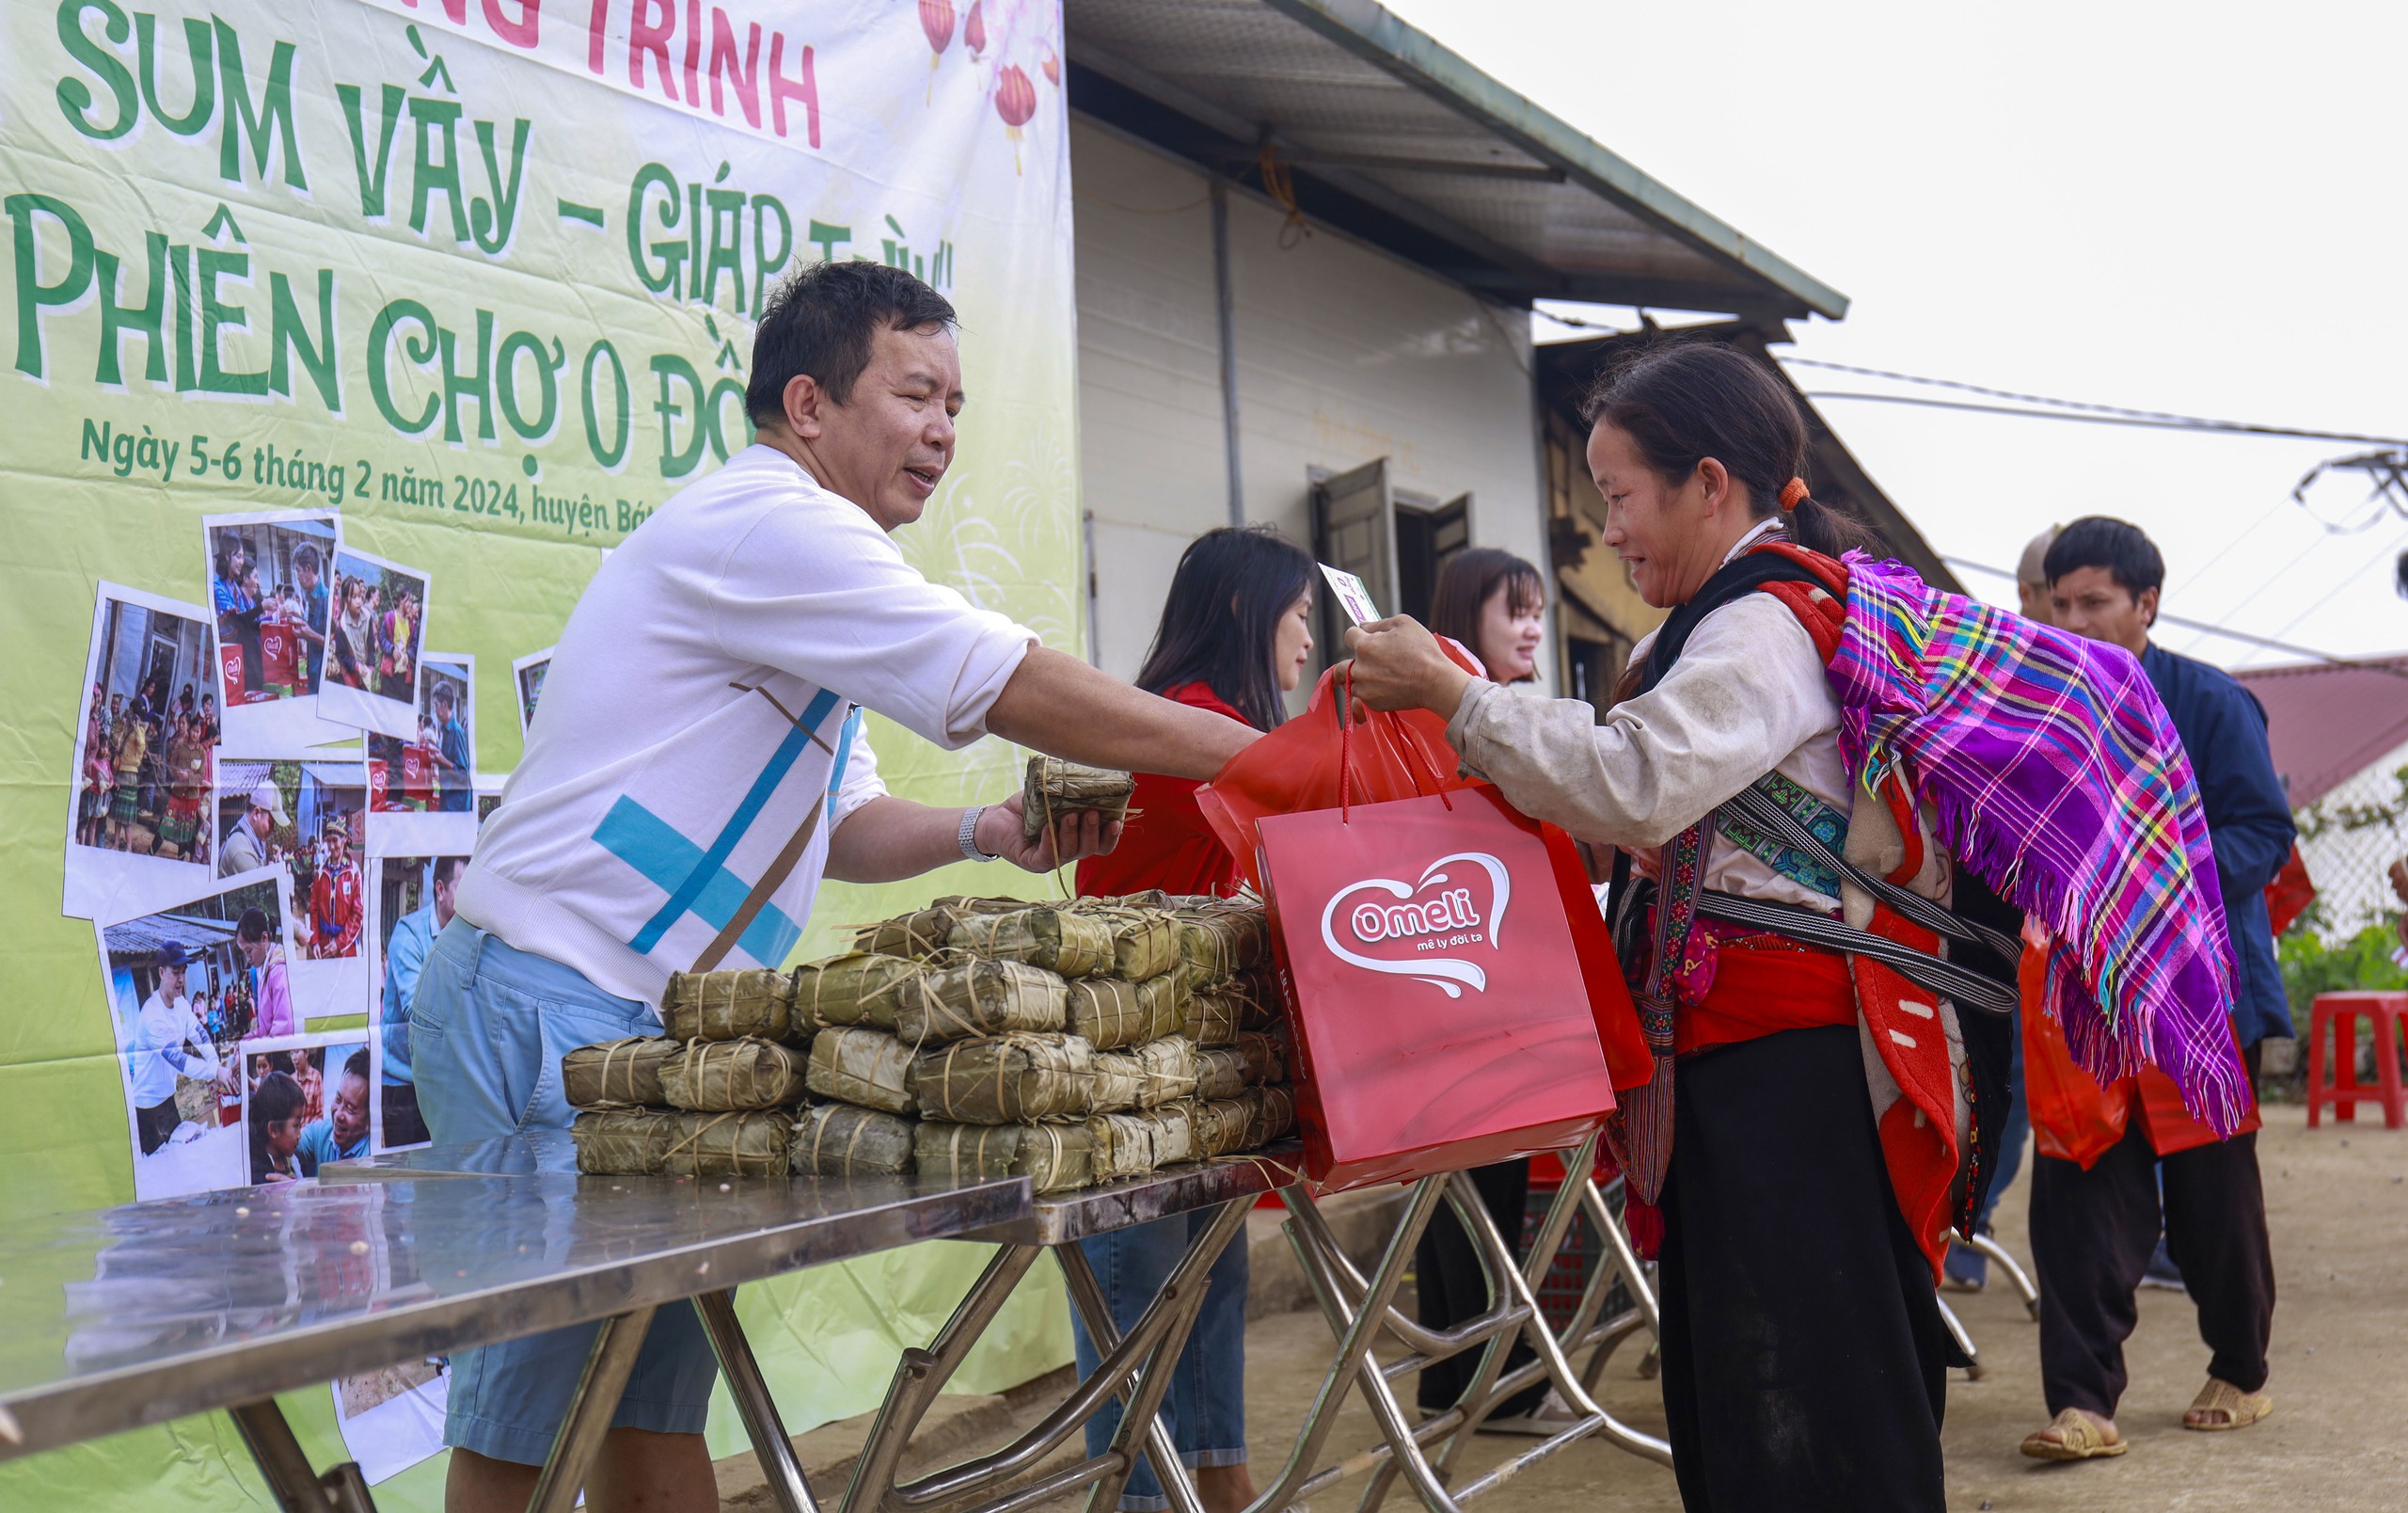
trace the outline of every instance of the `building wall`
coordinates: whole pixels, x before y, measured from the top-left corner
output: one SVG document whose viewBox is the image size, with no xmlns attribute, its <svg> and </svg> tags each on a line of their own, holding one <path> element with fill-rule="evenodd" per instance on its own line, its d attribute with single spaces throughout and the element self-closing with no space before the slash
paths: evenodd
<svg viewBox="0 0 2408 1513">
<path fill-rule="evenodd" d="M 1228 197 L 1244 506 L 1248 521 L 1271 523 L 1309 546 L 1311 470 L 1339 472 L 1386 455 L 1394 487 L 1444 501 L 1470 492 L 1473 543 L 1504 548 L 1545 566 L 1545 518 L 1527 318 L 1322 227 L 1302 237 L 1284 231 L 1284 212 L 1242 191 Z M 1076 116 L 1071 134 L 1079 322 L 1082 482 L 1094 541 L 1096 660 L 1107 672 L 1132 677 L 1142 661 L 1180 552 L 1194 535 L 1228 520 L 1210 203 L 1204 174 Z M 1556 661 L 1551 639 L 1539 664 L 1551 688 Z"/>
</svg>

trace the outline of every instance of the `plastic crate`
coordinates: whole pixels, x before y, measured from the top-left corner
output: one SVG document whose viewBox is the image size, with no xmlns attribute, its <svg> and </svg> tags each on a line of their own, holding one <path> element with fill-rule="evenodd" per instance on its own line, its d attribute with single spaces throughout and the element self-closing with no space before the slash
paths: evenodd
<svg viewBox="0 0 2408 1513">
<path fill-rule="evenodd" d="M 1564 1240 L 1535 1292 L 1540 1311 L 1551 1329 L 1560 1331 L 1570 1323 L 1592 1275 L 1606 1249 L 1585 1212 L 1575 1213 Z M 1534 1184 L 1527 1199 L 1522 1250 L 1528 1255 L 1557 1193 L 1552 1187 L 1542 1187 Z M 1632 1299 L 1619 1278 L 1607 1295 L 1599 1318 L 1610 1318 L 1632 1306 Z"/>
</svg>

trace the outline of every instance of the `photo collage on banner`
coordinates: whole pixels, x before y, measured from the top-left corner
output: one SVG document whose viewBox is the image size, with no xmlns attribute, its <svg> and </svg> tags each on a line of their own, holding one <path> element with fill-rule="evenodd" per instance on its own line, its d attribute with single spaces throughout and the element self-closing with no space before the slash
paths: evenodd
<svg viewBox="0 0 2408 1513">
<path fill-rule="evenodd" d="M 484 820 L 508 776 L 478 769 L 475 657 L 426 649 L 432 574 L 344 546 L 337 511 L 264 511 L 203 517 L 198 603 L 105 581 L 97 585 L 73 752 L 62 912 L 94 921 L 122 1075 L 136 1196 L 150 1199 L 314 1173 L 317 1161 L 426 1143 L 409 1063 L 406 1000 Z M 358 1385 L 345 1423 L 422 1418 L 427 1381 Z M 551 654 L 547 647 L 513 663 L 513 693 L 523 731 Z M 298 1087 L 302 1115 L 281 1111 Z M 356 1097 L 344 1068 L 357 1061 Z"/>
</svg>

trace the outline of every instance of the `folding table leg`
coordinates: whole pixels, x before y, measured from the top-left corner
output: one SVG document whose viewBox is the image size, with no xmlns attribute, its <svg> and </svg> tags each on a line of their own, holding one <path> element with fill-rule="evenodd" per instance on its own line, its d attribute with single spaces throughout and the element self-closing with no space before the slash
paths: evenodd
<svg viewBox="0 0 2408 1513">
<path fill-rule="evenodd" d="M 1084 1251 L 1076 1242 L 1058 1248 L 1056 1255 L 1064 1272 L 1070 1298 L 1101 1358 L 1108 1356 L 1120 1343 L 1120 1330 Z M 1166 1500 L 1172 1505 L 1173 1513 L 1202 1513 L 1200 1498 L 1176 1449 L 1175 1443 L 1158 1410 L 1146 1429 L 1146 1451 Z M 1199 1312 L 1203 1298 L 1200 1291 L 1196 1298 Z"/>
<path fill-rule="evenodd" d="M 1944 1298 L 1938 1298 L 1938 1305 L 1944 1326 L 1968 1362 L 1967 1369 L 1970 1379 L 1978 1380 L 1983 1378 L 1987 1372 L 1971 1336 Z"/>
<path fill-rule="evenodd" d="M 571 1513 L 619 1403 L 656 1310 L 649 1305 L 602 1321 L 529 1505 L 529 1513 Z"/>
<path fill-rule="evenodd" d="M 1376 1378 L 1380 1368 L 1368 1356 L 1415 1249 L 1443 1196 L 1443 1180 L 1433 1178 L 1415 1184 L 1403 1216 L 1366 1289 L 1363 1306 L 1349 1313 L 1338 1292 L 1336 1282 L 1299 1224 L 1289 1230 L 1327 1322 L 1338 1335 L 1339 1352 L 1326 1373 L 1278 1477 L 1249 1506 L 1247 1513 L 1279 1513 L 1307 1492 L 1328 1485 L 1355 1470 L 1354 1464 L 1317 1473 L 1314 1470 L 1352 1379 L 1365 1374 Z M 1310 1194 L 1299 1184 L 1279 1190 L 1292 1216 L 1312 1210 Z"/>
<path fill-rule="evenodd" d="M 737 1314 L 733 1289 L 722 1289 L 699 1295 L 694 1301 L 731 1391 L 779 1513 L 820 1513 Z"/>
<path fill-rule="evenodd" d="M 1978 1234 L 1969 1238 L 1955 1234 L 1952 1229 L 1952 1236 L 2002 1267 L 2020 1295 L 2028 1313 L 2036 1322 L 2039 1316 L 2039 1294 L 2036 1283 L 2015 1257 L 1991 1236 Z"/>
<path fill-rule="evenodd" d="M 277 1403 L 271 1398 L 230 1409 L 230 1417 L 283 1513 L 373 1513 L 374 1505 L 366 1483 L 356 1463 L 346 1462 L 321 1475 L 314 1472 Z"/>
</svg>

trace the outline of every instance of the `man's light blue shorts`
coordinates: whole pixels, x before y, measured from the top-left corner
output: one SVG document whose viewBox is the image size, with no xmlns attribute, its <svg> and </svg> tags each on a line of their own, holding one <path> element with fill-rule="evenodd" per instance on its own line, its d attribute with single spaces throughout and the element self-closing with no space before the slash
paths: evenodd
<svg viewBox="0 0 2408 1513">
<path fill-rule="evenodd" d="M 409 1027 L 420 1107 L 433 1137 L 439 1144 L 473 1141 L 525 1129 L 566 1128 L 574 1119 L 562 1084 L 561 1057 L 577 1046 L 660 1030 L 649 1006 L 604 993 L 571 967 L 517 949 L 456 916 L 432 947 L 409 1009 Z M 547 1457 L 598 1328 L 588 1323 L 452 1356 L 445 1443 L 501 1460 L 539 1466 Z M 719 1368 L 693 1305 L 683 1301 L 657 1312 L 611 1425 L 669 1433 L 701 1433 Z"/>
</svg>

